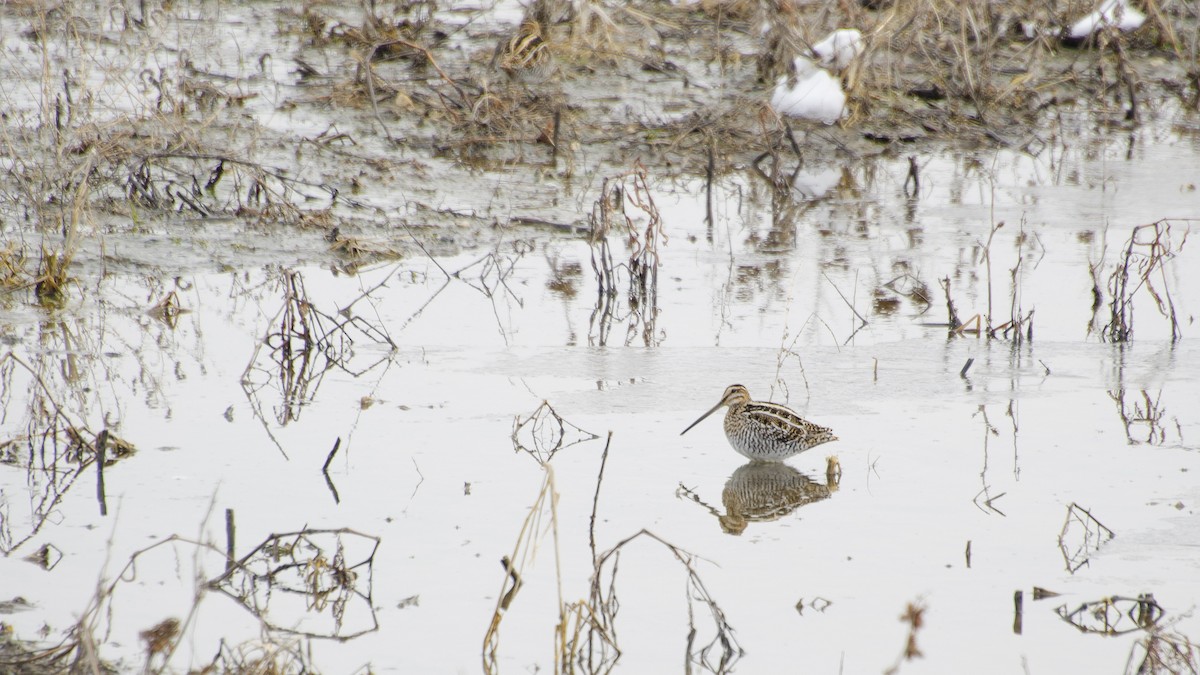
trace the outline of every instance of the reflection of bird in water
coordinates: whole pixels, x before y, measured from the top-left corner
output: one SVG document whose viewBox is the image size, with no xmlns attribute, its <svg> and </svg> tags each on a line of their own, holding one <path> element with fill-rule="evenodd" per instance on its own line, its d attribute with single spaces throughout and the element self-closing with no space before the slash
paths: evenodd
<svg viewBox="0 0 1200 675">
<path fill-rule="evenodd" d="M 838 487 L 840 468 L 836 457 L 829 457 L 826 474 L 827 484 L 822 484 L 811 479 L 786 463 L 750 462 L 738 468 L 727 481 L 721 499 L 727 513 L 717 516 L 722 528 L 728 534 L 741 534 L 750 522 L 768 522 L 782 518 L 802 506 L 829 498 Z"/>
<path fill-rule="evenodd" d="M 752 401 L 747 389 L 739 384 L 733 384 L 726 389 L 720 402 L 685 429 L 682 435 L 723 406 L 729 407 L 724 420 L 724 429 L 730 443 L 737 452 L 752 460 L 765 461 L 781 461 L 824 443 L 837 440 L 831 430 L 803 419 L 793 411 L 781 405 L 765 402 Z"/>
</svg>

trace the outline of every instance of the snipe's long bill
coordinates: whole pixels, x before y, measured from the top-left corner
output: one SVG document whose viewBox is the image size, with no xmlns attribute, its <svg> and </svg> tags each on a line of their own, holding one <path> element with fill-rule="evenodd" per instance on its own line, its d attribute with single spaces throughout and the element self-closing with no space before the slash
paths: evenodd
<svg viewBox="0 0 1200 675">
<path fill-rule="evenodd" d="M 681 432 L 681 436 L 725 405 L 729 407 L 723 425 L 728 441 L 738 453 L 752 460 L 765 461 L 781 461 L 817 446 L 837 439 L 830 429 L 807 421 L 785 406 L 766 402 L 753 401 L 746 387 L 735 383 L 726 389 L 720 401 L 711 409 Z"/>
</svg>

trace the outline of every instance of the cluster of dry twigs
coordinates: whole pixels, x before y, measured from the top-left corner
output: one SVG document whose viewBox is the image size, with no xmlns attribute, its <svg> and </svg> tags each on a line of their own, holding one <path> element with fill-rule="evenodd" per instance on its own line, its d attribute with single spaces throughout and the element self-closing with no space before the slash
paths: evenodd
<svg viewBox="0 0 1200 675">
<path fill-rule="evenodd" d="M 578 444 L 599 438 L 596 434 L 584 430 L 563 418 L 548 402 L 544 401 L 527 419 L 516 415 L 511 437 L 516 450 L 528 452 L 539 464 L 544 465 L 551 461 L 556 453 Z"/>
<path fill-rule="evenodd" d="M 346 529 L 331 530 L 311 529 L 270 536 L 242 558 L 234 558 L 232 515 L 227 514 L 227 550 L 221 551 L 212 544 L 175 535 L 133 553 L 114 579 L 98 581 L 96 592 L 67 636 L 57 646 L 15 654 L 10 661 L 0 661 L 0 667 L 21 672 L 68 672 L 98 675 L 116 672 L 101 659 L 100 649 L 111 631 L 121 588 L 139 582 L 139 564 L 156 554 L 165 552 L 177 561 L 190 550 L 198 563 L 203 556 L 214 555 L 226 562 L 224 572 L 209 580 L 198 579 L 191 604 L 183 618 L 168 617 L 141 632 L 145 673 L 173 673 L 172 657 L 186 641 L 204 600 L 212 589 L 226 595 L 247 609 L 260 623 L 263 636 L 236 644 L 223 643 L 202 672 L 229 674 L 284 675 L 316 672 L 311 660 L 311 651 L 304 646 L 305 639 L 346 639 L 379 629 L 371 599 L 374 559 L 380 539 Z M 297 607 L 288 606 L 289 601 L 299 598 L 303 603 Z"/>
<path fill-rule="evenodd" d="M 1130 341 L 1133 337 L 1135 298 L 1143 294 L 1150 297 L 1161 316 L 1169 323 L 1172 342 L 1178 341 L 1182 335 L 1174 301 L 1172 297 L 1167 270 L 1168 264 L 1186 244 L 1188 230 L 1176 241 L 1172 238 L 1172 221 L 1162 220 L 1134 227 L 1115 269 L 1108 279 L 1110 319 L 1101 331 L 1101 337 L 1115 343 Z M 1098 272 L 1093 264 L 1093 277 Z"/>
<path fill-rule="evenodd" d="M 621 555 L 631 556 L 635 543 L 648 542 L 662 546 L 682 568 L 686 576 L 686 597 L 689 621 L 685 654 L 685 671 L 697 666 L 715 673 L 729 672 L 743 653 L 725 614 L 705 586 L 695 565 L 697 557 L 644 528 L 622 539 L 606 550 L 598 551 L 596 541 L 596 526 L 602 482 L 612 439 L 610 432 L 600 459 L 589 529 L 592 569 L 587 597 L 574 600 L 566 600 L 561 577 L 558 505 L 553 466 L 548 457 L 542 464 L 545 474 L 536 499 L 519 533 L 512 554 L 503 558 L 504 574 L 501 591 L 483 643 L 483 666 L 486 673 L 499 673 L 499 653 L 504 620 L 524 585 L 542 539 L 548 531 L 553 537 L 559 616 L 554 632 L 555 673 L 607 673 L 613 670 L 621 656 L 617 617 L 619 606 L 617 579 Z M 523 422 L 518 418 L 513 440 L 516 446 L 518 432 L 545 409 L 554 417 L 560 430 L 571 425 L 560 418 L 546 403 L 531 419 Z M 697 602 L 706 612 L 710 622 L 698 622 L 693 607 Z M 550 434 L 561 442 L 561 434 Z"/>
<path fill-rule="evenodd" d="M 1068 508 L 1065 520 L 1058 538 L 1059 546 L 1068 572 L 1072 574 L 1088 564 L 1092 554 L 1115 536 L 1112 530 L 1099 521 L 1090 511 L 1073 502 Z"/>
<path fill-rule="evenodd" d="M 223 644 L 212 661 L 209 672 L 275 674 L 313 672 L 310 653 L 301 647 L 303 638 L 345 639 L 378 628 L 370 598 L 371 570 L 379 539 L 347 530 L 309 530 L 272 536 L 240 559 L 235 557 L 233 517 L 229 510 L 226 521 L 227 546 L 222 552 L 209 543 L 173 536 L 132 555 L 121 572 L 111 579 L 102 579 L 82 615 L 60 643 L 50 648 L 5 650 L 0 655 L 0 671 L 114 673 L 101 659 L 102 645 L 110 640 L 120 587 L 139 584 L 138 570 L 170 569 L 172 565 L 147 564 L 147 555 L 165 546 L 190 548 L 198 558 L 211 553 L 219 554 L 225 572 L 196 587 L 193 607 L 184 619 L 169 617 L 142 632 L 145 649 L 144 673 L 173 672 L 172 655 L 186 639 L 203 595 L 215 589 L 237 600 L 260 621 L 262 637 L 238 644 Z M 29 498 L 29 514 L 19 513 L 10 500 L 0 512 L 0 555 L 14 556 L 60 515 L 65 496 L 82 479 L 94 473 L 100 515 L 109 514 L 104 472 L 133 454 L 135 448 L 106 427 L 95 433 L 88 426 L 88 410 L 93 407 L 86 380 L 73 370 L 82 366 L 68 359 L 50 370 L 42 360 L 32 365 L 10 351 L 0 356 L 0 399 L 9 420 L 23 403 L 27 417 L 17 425 L 20 432 L 0 438 L 0 466 L 25 472 Z M 47 570 L 55 568 L 63 554 L 49 542 L 24 557 Z M 303 622 L 293 614 L 295 598 L 303 598 Z M 311 329 L 313 315 L 305 316 Z M 171 551 L 177 563 L 180 551 Z"/>
<path fill-rule="evenodd" d="M 21 5 L 35 60 L 6 62 L 7 73 L 29 87 L 4 94 L 13 109 L 0 144 L 10 161 L 0 179 L 0 213 L 31 225 L 45 242 L 0 249 L 0 281 L 32 289 L 53 301 L 64 293 L 81 239 L 91 232 L 181 216 L 332 229 L 347 208 L 372 218 L 377 212 L 351 196 L 360 186 L 360 176 L 310 169 L 309 153 L 384 173 L 394 168 L 393 153 L 420 150 L 465 160 L 557 166 L 563 156 L 573 166 L 579 147 L 603 148 L 597 162 L 626 167 L 638 156 L 668 159 L 686 171 L 714 173 L 779 147 L 787 128 L 767 113 L 763 91 L 779 73 L 779 63 L 803 51 L 831 28 L 856 27 L 865 35 L 865 51 L 843 75 L 853 110 L 845 128 L 885 143 L 931 136 L 966 137 L 1032 149 L 1045 145 L 1036 123 L 1052 107 L 1082 100 L 1134 120 L 1153 97 L 1174 96 L 1193 109 L 1200 100 L 1200 70 L 1183 64 L 1154 79 L 1142 70 L 1137 57 L 1155 50 L 1181 64 L 1197 63 L 1197 44 L 1180 39 L 1181 27 L 1198 20 L 1182 0 L 1153 0 L 1146 27 L 1132 35 L 1105 31 L 1076 51 L 1066 51 L 1057 38 L 1062 27 L 1089 8 L 1085 2 L 998 4 L 984 0 L 781 6 L 752 0 L 687 4 L 537 1 L 517 27 L 486 21 L 455 22 L 432 2 L 272 8 L 291 53 L 262 56 L 234 73 L 206 71 L 186 57 L 207 47 L 203 33 L 180 45 L 169 37 L 193 33 L 163 29 L 190 23 L 188 2 L 146 11 L 145 5 L 94 16 L 80 5 Z M 266 96 L 262 81 L 276 87 L 295 86 L 306 95 L 279 103 L 280 110 L 329 106 L 366 113 L 384 143 L 331 126 L 326 132 L 301 138 L 275 138 L 243 112 Z M 607 102 L 614 80 L 689 112 L 674 117 L 640 113 Z M 293 59 L 298 82 L 274 81 L 272 59 Z M 787 28 L 783 41 L 763 38 L 763 22 Z M 175 61 L 148 58 L 159 51 L 180 54 Z"/>
<path fill-rule="evenodd" d="M 595 344 L 606 345 L 614 318 L 628 319 L 627 345 L 639 334 L 647 347 L 659 342 L 656 332 L 659 257 L 659 247 L 667 242 L 661 217 L 648 186 L 646 169 L 639 164 L 632 170 L 613 179 L 605 179 L 599 199 L 595 202 L 590 218 L 590 238 L 592 267 L 597 281 L 597 299 L 590 319 Z M 610 239 L 613 235 L 623 238 L 627 254 L 626 262 L 616 262 Z M 619 309 L 618 296 L 621 285 L 621 276 L 625 276 L 627 309 L 624 313 Z"/>
<path fill-rule="evenodd" d="M 282 292 L 283 302 L 269 332 L 257 346 L 242 376 L 243 387 L 261 416 L 260 392 L 274 381 L 280 397 L 280 404 L 275 408 L 277 424 L 284 426 L 297 420 L 305 404 L 312 400 L 325 373 L 334 367 L 358 376 L 387 360 L 385 355 L 366 366 L 355 367 L 353 346 L 356 340 L 366 340 L 395 350 L 396 346 L 384 325 L 369 321 L 346 310 L 335 313 L 324 312 L 310 299 L 304 286 L 302 273 L 294 270 L 279 270 L 275 280 Z"/>
<path fill-rule="evenodd" d="M 107 508 L 103 479 L 105 467 L 134 454 L 134 446 L 105 428 L 97 432 L 90 429 L 86 418 L 72 409 L 72 401 L 63 400 L 65 394 L 46 380 L 47 373 L 41 369 L 42 364 L 31 365 L 12 352 L 6 352 L 0 359 L 0 401 L 6 410 L 17 401 L 16 394 L 27 392 L 24 407 L 26 417 L 21 425 L 23 432 L 0 438 L 0 464 L 24 470 L 30 491 L 30 506 L 28 516 L 24 521 L 9 511 L 0 516 L 0 554 L 10 555 L 32 539 L 49 519 L 53 519 L 61 502 L 74 483 L 88 470 L 94 468 L 97 476 L 97 496 L 102 514 Z M 51 567 L 56 560 L 46 545 L 29 558 L 45 567 Z M 14 529 L 23 522 L 28 522 L 26 530 Z"/>
<path fill-rule="evenodd" d="M 977 337 L 985 336 L 989 339 L 1006 339 L 1017 345 L 1033 338 L 1034 309 L 1024 310 L 1021 301 L 1021 286 L 1023 267 L 1028 256 L 1027 252 L 1028 242 L 1037 236 L 1027 234 L 1023 223 L 1017 235 L 1017 260 L 1009 271 L 1010 283 L 1008 318 L 998 323 L 993 302 L 992 265 L 992 245 L 996 234 L 1006 224 L 999 222 L 992 226 L 986 242 L 979 242 L 977 261 L 983 263 L 985 272 L 987 311 L 977 313 L 962 321 L 952 296 L 950 276 L 938 280 L 946 297 L 949 334 L 955 336 L 971 334 Z"/>
</svg>

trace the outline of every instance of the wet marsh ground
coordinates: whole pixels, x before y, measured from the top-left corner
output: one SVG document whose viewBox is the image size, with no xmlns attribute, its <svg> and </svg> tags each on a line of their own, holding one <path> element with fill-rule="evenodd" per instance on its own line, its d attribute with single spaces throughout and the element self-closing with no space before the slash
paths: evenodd
<svg viewBox="0 0 1200 675">
<path fill-rule="evenodd" d="M 1200 666 L 1199 372 L 1195 320 L 1200 278 L 1190 235 L 1200 219 L 1199 17 L 1187 2 L 1154 2 L 1143 29 L 1068 49 L 1054 33 L 1090 5 L 921 2 L 870 9 L 856 5 L 506 5 L 218 3 L 10 3 L 0 10 L 5 86 L 0 226 L 0 670 L 189 672 L 610 672 L 1195 672 Z M 780 121 L 764 103 L 786 53 L 758 29 L 764 19 L 799 47 L 842 25 L 862 28 L 868 50 L 845 75 L 851 115 L 836 126 Z M 714 418 L 679 436 L 734 381 L 833 430 L 841 439 L 778 465 L 742 464 Z"/>
</svg>

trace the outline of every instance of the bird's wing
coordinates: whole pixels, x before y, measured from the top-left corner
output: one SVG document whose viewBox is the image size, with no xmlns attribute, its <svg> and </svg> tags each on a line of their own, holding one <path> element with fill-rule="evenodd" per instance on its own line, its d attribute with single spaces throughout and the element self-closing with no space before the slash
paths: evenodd
<svg viewBox="0 0 1200 675">
<path fill-rule="evenodd" d="M 820 430 L 821 428 L 803 419 L 787 408 L 773 404 L 757 403 L 749 405 L 746 413 L 747 417 L 761 428 L 763 436 L 779 440 L 786 440 L 806 436 Z"/>
</svg>

